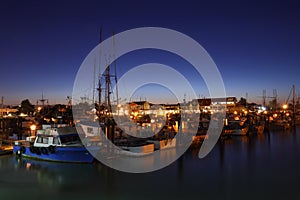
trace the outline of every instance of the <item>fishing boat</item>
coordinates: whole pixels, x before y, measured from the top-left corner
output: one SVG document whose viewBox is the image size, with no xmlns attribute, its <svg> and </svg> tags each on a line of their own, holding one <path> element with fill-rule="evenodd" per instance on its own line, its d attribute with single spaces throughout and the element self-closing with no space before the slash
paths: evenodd
<svg viewBox="0 0 300 200">
<path fill-rule="evenodd" d="M 94 160 L 94 156 L 89 152 L 93 151 L 97 151 L 97 148 L 90 147 L 91 149 L 84 147 L 75 128 L 73 127 L 63 127 L 59 128 L 49 128 L 38 130 L 36 136 L 32 136 L 28 137 L 24 140 L 15 141 L 13 148 L 13 153 L 20 157 L 24 157 L 42 160 L 51 161 L 61 162 L 84 163 L 92 163 Z"/>
<path fill-rule="evenodd" d="M 256 135 L 257 134 L 263 134 L 265 130 L 265 125 L 263 124 L 259 124 L 255 126 Z"/>
<path fill-rule="evenodd" d="M 118 147 L 120 151 L 116 153 L 119 154 L 133 156 L 141 156 L 148 155 L 154 152 L 156 144 L 153 142 L 139 138 L 133 137 L 124 133 L 120 133 L 123 131 L 119 127 L 115 127 L 112 131 L 113 134 L 113 144 Z M 104 148 L 110 146 L 107 141 L 112 141 L 109 137 L 110 133 L 105 129 L 103 130 L 95 124 L 89 123 L 91 124 L 85 123 L 78 123 L 76 126 L 78 131 L 86 138 L 83 142 L 84 142 L 85 146 L 96 146 Z"/>
<path fill-rule="evenodd" d="M 296 113 L 295 116 L 295 125 L 300 125 L 300 113 Z"/>
<path fill-rule="evenodd" d="M 157 150 L 161 150 L 165 149 L 174 148 L 176 147 L 176 140 L 175 136 L 177 131 L 176 130 L 177 128 L 174 129 L 174 127 L 170 125 L 164 125 L 160 131 L 153 136 L 148 138 L 147 137 L 147 142 L 153 144 L 154 144 L 154 149 Z"/>
<path fill-rule="evenodd" d="M 291 128 L 291 125 L 289 121 L 284 119 L 274 119 L 276 120 L 272 120 L 270 124 L 270 129 L 273 130 L 287 130 Z"/>
<path fill-rule="evenodd" d="M 0 156 L 3 155 L 11 154 L 13 152 L 12 149 L 13 148 L 7 147 L 0 147 Z"/>
<path fill-rule="evenodd" d="M 233 136 L 240 136 L 247 135 L 249 128 L 249 127 L 247 124 L 246 126 L 237 128 L 232 130 L 234 131 L 230 134 Z"/>
<path fill-rule="evenodd" d="M 155 143 L 136 137 L 132 137 L 131 130 L 128 128 L 134 123 L 128 123 L 131 125 L 123 124 L 117 124 L 114 117 L 119 117 L 117 113 L 118 106 L 122 106 L 119 102 L 120 98 L 118 96 L 118 90 L 116 62 L 114 62 L 113 70 L 111 64 L 107 65 L 103 73 L 99 73 L 101 65 L 97 73 L 96 64 L 94 64 L 94 71 L 92 103 L 91 105 L 94 107 L 94 113 L 89 113 L 92 115 L 88 117 L 83 117 L 87 112 L 82 113 L 82 112 L 75 116 L 75 125 L 78 132 L 88 140 L 87 146 L 92 143 L 101 148 L 101 152 L 104 151 L 112 152 L 117 151 L 116 155 L 122 154 L 132 156 L 142 156 L 154 153 L 155 147 Z M 138 126 L 142 127 L 144 123 L 137 123 L 132 127 L 136 128 Z M 74 107 L 80 107 L 80 102 L 77 104 L 73 102 Z M 117 98 L 113 101 L 112 95 L 113 95 Z M 100 33 L 100 42 L 102 42 L 102 37 Z M 172 146 L 176 143 L 173 139 Z M 132 122 L 130 118 L 124 117 Z M 113 112 L 113 108 L 117 109 Z M 99 77 L 96 79 L 96 74 Z M 156 144 L 157 149 L 159 144 Z M 112 89 L 114 85 L 115 90 Z M 78 110 L 84 110 L 84 108 L 80 109 Z M 169 140 L 167 144 L 170 144 Z"/>
<path fill-rule="evenodd" d="M 157 150 L 159 150 L 171 148 L 175 148 L 176 146 L 176 138 L 164 138 L 166 139 L 154 140 L 148 140 L 149 143 L 153 143 L 154 144 L 154 148 Z"/>
<path fill-rule="evenodd" d="M 248 120 L 245 118 L 241 118 L 243 119 L 233 120 L 228 120 L 224 126 L 223 135 L 238 136 L 243 136 L 248 134 L 249 129 L 249 125 L 246 121 Z"/>
<path fill-rule="evenodd" d="M 3 155 L 11 154 L 13 151 L 13 147 L 10 142 L 8 143 L 4 141 L 0 140 L 0 156 Z"/>
<path fill-rule="evenodd" d="M 136 139 L 138 140 L 128 141 L 128 140 L 124 143 L 119 143 L 118 146 L 122 151 L 118 152 L 122 155 L 133 156 L 145 156 L 154 153 L 155 147 L 154 143 L 149 142 L 141 139 Z"/>
</svg>

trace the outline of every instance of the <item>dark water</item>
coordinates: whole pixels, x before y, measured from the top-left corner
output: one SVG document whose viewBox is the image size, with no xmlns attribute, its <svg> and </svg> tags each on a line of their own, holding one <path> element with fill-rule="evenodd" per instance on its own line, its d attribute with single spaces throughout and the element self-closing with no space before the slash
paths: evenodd
<svg viewBox="0 0 300 200">
<path fill-rule="evenodd" d="M 0 157 L 0 199 L 52 199 L 56 200 L 65 199 L 149 199 L 300 199 L 300 127 L 295 131 L 274 131 L 269 134 L 249 137 L 236 137 L 217 144 L 209 155 L 203 159 L 198 159 L 198 148 L 192 148 L 181 157 L 178 161 L 163 169 L 155 172 L 143 174 L 132 174 L 120 172 L 109 168 L 101 164 L 66 164 L 17 159 L 12 155 Z"/>
</svg>

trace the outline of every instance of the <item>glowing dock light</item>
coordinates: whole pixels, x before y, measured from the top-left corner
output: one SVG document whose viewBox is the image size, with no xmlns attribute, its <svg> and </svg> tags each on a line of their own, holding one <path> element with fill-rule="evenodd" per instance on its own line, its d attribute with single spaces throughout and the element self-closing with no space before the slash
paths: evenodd
<svg viewBox="0 0 300 200">
<path fill-rule="evenodd" d="M 30 126 L 30 129 L 33 136 L 35 134 L 36 126 L 37 125 L 33 124 Z"/>
<path fill-rule="evenodd" d="M 286 105 L 285 103 L 282 107 L 283 109 L 287 109 L 288 107 L 287 103 Z"/>
</svg>

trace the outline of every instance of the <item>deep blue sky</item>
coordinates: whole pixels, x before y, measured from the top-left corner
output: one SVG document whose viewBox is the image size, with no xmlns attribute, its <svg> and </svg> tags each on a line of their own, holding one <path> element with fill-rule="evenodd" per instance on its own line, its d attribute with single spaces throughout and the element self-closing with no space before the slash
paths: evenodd
<svg viewBox="0 0 300 200">
<path fill-rule="evenodd" d="M 289 93 L 291 86 L 295 84 L 298 92 L 300 85 L 300 5 L 295 1 L 203 1 L 163 1 L 137 1 L 9 1 L 1 2 L 0 11 L 0 64 L 1 68 L 0 89 L 0 96 L 4 96 L 7 104 L 18 104 L 22 99 L 29 98 L 34 104 L 43 92 L 50 103 L 65 103 L 66 96 L 71 95 L 75 75 L 83 60 L 87 55 L 99 42 L 99 28 L 103 26 L 103 39 L 111 36 L 112 31 L 117 33 L 129 29 L 148 26 L 164 27 L 179 31 L 195 39 L 207 50 L 217 65 L 223 77 L 226 89 L 228 95 L 240 97 L 249 94 L 249 100 L 261 102 L 258 96 L 262 96 L 262 90 L 267 89 L 267 95 L 272 96 L 272 90 L 277 89 L 280 100 L 284 100 Z M 146 60 L 136 58 L 141 64 Z"/>
</svg>

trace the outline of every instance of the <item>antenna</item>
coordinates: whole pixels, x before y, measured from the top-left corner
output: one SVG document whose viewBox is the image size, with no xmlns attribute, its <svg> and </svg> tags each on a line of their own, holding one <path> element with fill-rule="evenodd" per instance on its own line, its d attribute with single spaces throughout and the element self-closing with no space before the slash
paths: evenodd
<svg viewBox="0 0 300 200">
<path fill-rule="evenodd" d="M 68 106 L 71 107 L 72 103 L 72 98 L 70 96 L 66 96 L 68 97 L 66 98 Z"/>
<path fill-rule="evenodd" d="M 246 108 L 248 104 L 248 92 L 246 92 Z"/>
<path fill-rule="evenodd" d="M 275 89 L 273 89 L 273 95 L 275 107 L 275 110 L 277 110 L 277 90 Z"/>
<path fill-rule="evenodd" d="M 295 85 L 292 86 L 293 94 L 293 126 L 296 127 L 296 121 L 295 116 L 296 118 L 295 114 L 296 116 L 296 107 L 295 100 L 296 94 L 295 89 Z"/>
<path fill-rule="evenodd" d="M 1 116 L 3 116 L 3 112 L 4 104 L 4 96 L 2 96 L 1 101 L 1 110 L 2 108 L 1 112 Z"/>
<path fill-rule="evenodd" d="M 272 98 L 273 100 L 275 105 L 274 106 L 274 110 L 278 109 L 277 108 L 277 90 L 275 89 L 273 89 L 273 96 L 267 96 L 266 93 L 266 89 L 263 90 L 263 95 L 258 97 L 262 97 L 263 99 L 263 105 L 265 108 L 266 104 L 266 98 Z"/>
</svg>

